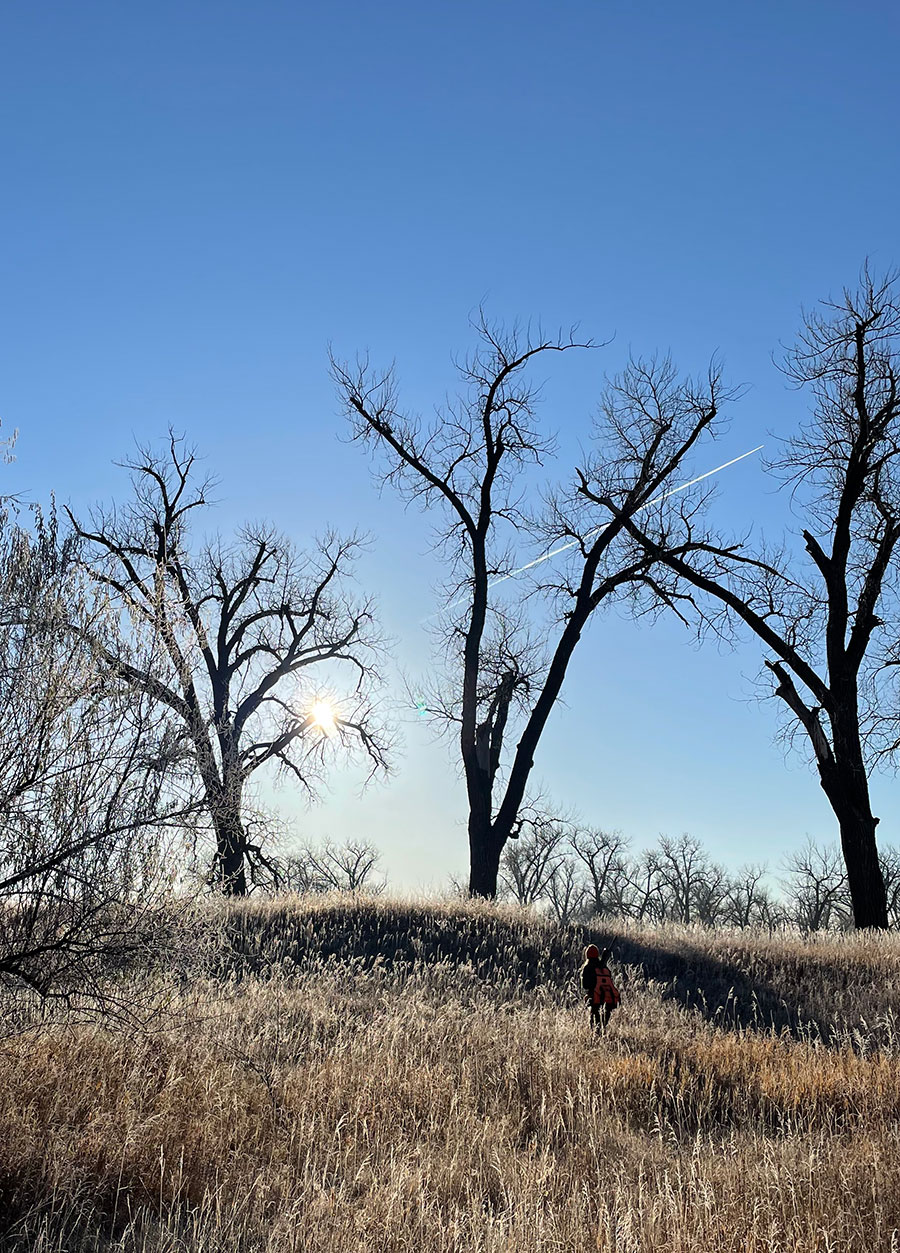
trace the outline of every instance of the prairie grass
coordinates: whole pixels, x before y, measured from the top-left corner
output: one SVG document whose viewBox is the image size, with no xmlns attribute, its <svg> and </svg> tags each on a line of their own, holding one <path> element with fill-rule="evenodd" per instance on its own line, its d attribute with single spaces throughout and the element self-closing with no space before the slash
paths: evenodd
<svg viewBox="0 0 900 1253">
<path fill-rule="evenodd" d="M 5 1214 L 4 1248 L 19 1250 L 281 1251 L 596 1251 L 900 1253 L 900 1034 L 894 1028 L 900 994 L 900 937 L 830 936 L 810 943 L 798 937 L 660 930 L 560 931 L 521 911 L 481 905 L 348 900 L 256 902 L 209 913 L 210 943 L 190 980 L 133 989 L 165 1006 L 144 1032 L 66 1023 L 10 1037 L 0 1047 L 0 1213 Z M 591 1037 L 576 982 L 581 945 L 590 937 L 613 940 L 615 973 L 629 976 L 621 1008 L 603 1035 Z"/>
</svg>

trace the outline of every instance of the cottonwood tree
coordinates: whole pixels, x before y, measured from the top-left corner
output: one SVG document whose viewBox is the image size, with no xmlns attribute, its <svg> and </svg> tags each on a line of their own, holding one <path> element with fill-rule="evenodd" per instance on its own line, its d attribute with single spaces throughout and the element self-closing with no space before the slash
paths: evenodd
<svg viewBox="0 0 900 1253">
<path fill-rule="evenodd" d="M 471 894 L 494 897 L 502 851 L 514 833 L 539 744 L 577 645 L 595 610 L 612 599 L 652 588 L 672 604 L 675 598 L 655 581 L 656 560 L 627 540 L 626 522 L 659 498 L 701 436 L 713 427 L 723 391 L 715 370 L 700 385 L 678 381 L 667 362 L 652 370 L 634 362 L 626 373 L 630 401 L 602 414 L 597 425 L 598 450 L 593 469 L 617 503 L 617 514 L 600 530 L 570 491 L 551 498 L 543 519 L 528 518 L 522 504 L 526 495 L 537 498 L 534 469 L 554 452 L 554 440 L 540 429 L 536 411 L 537 391 L 528 383 L 528 369 L 539 359 L 581 347 L 573 338 L 534 337 L 492 326 L 482 315 L 477 325 L 480 345 L 460 368 L 467 391 L 429 422 L 401 411 L 393 373 L 379 374 L 364 361 L 352 366 L 333 360 L 333 371 L 355 438 L 387 463 L 383 478 L 406 499 L 434 512 L 439 546 L 451 571 L 439 640 L 446 663 L 446 682 L 423 701 L 424 708 L 457 738 L 467 796 Z M 563 574 L 540 588 L 553 606 L 551 621 L 537 630 L 525 598 L 529 586 L 509 576 L 548 543 L 567 547 Z"/>
<path fill-rule="evenodd" d="M 641 922 L 653 922 L 662 921 L 665 917 L 665 908 L 661 883 L 658 850 L 651 848 L 642 850 L 638 857 L 626 864 L 627 889 L 623 899 L 624 915 Z"/>
<path fill-rule="evenodd" d="M 506 845 L 501 860 L 500 879 L 502 886 L 519 904 L 530 905 L 546 897 L 553 875 L 566 863 L 569 826 L 564 819 L 535 807 L 530 807 L 517 826 L 516 838 Z"/>
<path fill-rule="evenodd" d="M 72 542 L 61 538 L 54 517 L 35 512 L 29 527 L 7 514 L 0 515 L 0 983 L 15 993 L 26 988 L 48 1001 L 62 1001 L 109 1011 L 117 1001 L 106 975 L 155 950 L 177 921 L 170 894 L 179 849 L 173 831 L 190 813 L 168 767 L 172 739 L 166 717 L 144 693 L 127 694 L 111 680 L 100 653 L 116 637 L 116 625 L 103 598 L 78 575 Z"/>
<path fill-rule="evenodd" d="M 754 926 L 776 927 L 784 920 L 784 908 L 774 899 L 769 885 L 766 881 L 767 871 L 765 864 L 751 863 L 741 867 L 730 877 L 721 915 L 721 921 L 726 925 L 743 929 Z"/>
<path fill-rule="evenodd" d="M 806 561 L 745 543 L 728 544 L 685 523 L 680 552 L 669 533 L 633 517 L 625 521 L 626 529 L 644 551 L 721 609 L 718 626 L 744 625 L 763 643 L 774 692 L 812 752 L 822 788 L 837 819 L 856 927 L 886 927 L 889 921 L 869 789 L 869 771 L 882 754 L 896 759 L 900 741 L 893 731 L 898 707 L 894 668 L 900 658 L 900 602 L 898 598 L 898 542 L 900 538 L 900 305 L 896 275 L 878 281 L 865 269 L 858 288 L 808 314 L 797 342 L 782 365 L 790 381 L 810 392 L 813 409 L 796 437 L 784 441 L 782 456 L 770 465 L 791 487 L 794 507 L 804 518 L 802 537 Z M 621 508 L 604 493 L 585 484 L 582 491 L 613 518 L 622 518 Z"/>
<path fill-rule="evenodd" d="M 574 862 L 580 866 L 587 885 L 589 911 L 595 916 L 624 916 L 627 911 L 629 840 L 620 831 L 609 832 L 593 828 L 583 828 L 576 825 L 569 841 Z"/>
<path fill-rule="evenodd" d="M 553 871 L 548 882 L 545 894 L 553 915 L 560 926 L 567 926 L 578 920 L 588 917 L 590 913 L 588 906 L 589 897 L 586 883 L 578 865 L 571 856 L 567 856 Z"/>
<path fill-rule="evenodd" d="M 852 916 L 852 908 L 840 854 L 835 846 L 819 847 L 808 839 L 804 847 L 789 855 L 785 863 L 784 885 L 787 891 L 786 907 L 791 921 L 805 931 L 814 931 L 835 926 L 841 928 L 849 926 Z"/>
<path fill-rule="evenodd" d="M 242 813 L 247 781 L 263 767 L 278 768 L 312 797 L 337 750 L 362 752 L 374 772 L 386 768 L 387 741 L 372 704 L 379 644 L 372 603 L 351 593 L 348 577 L 361 543 L 329 533 L 307 554 L 269 525 L 245 524 L 230 543 L 218 538 L 191 547 L 190 524 L 209 503 L 210 480 L 198 477 L 196 454 L 173 434 L 163 454 L 144 447 L 125 465 L 132 471 L 133 499 L 126 507 L 96 510 L 87 525 L 72 521 L 87 552 L 92 576 L 128 618 L 133 634 L 154 644 L 148 664 L 135 664 L 126 651 L 103 650 L 103 660 L 129 689 L 160 704 L 178 724 L 182 747 L 194 773 L 200 799 L 214 831 L 216 878 L 226 895 L 245 895 L 267 858 L 265 850 L 249 836 Z M 322 693 L 347 675 L 351 680 L 337 704 L 322 699 Z"/>
<path fill-rule="evenodd" d="M 687 925 L 697 922 L 707 925 L 714 925 L 727 894 L 727 877 L 723 869 L 713 863 L 697 838 L 684 833 L 678 839 L 661 834 L 656 850 L 656 873 L 661 910 L 666 918 Z"/>
</svg>

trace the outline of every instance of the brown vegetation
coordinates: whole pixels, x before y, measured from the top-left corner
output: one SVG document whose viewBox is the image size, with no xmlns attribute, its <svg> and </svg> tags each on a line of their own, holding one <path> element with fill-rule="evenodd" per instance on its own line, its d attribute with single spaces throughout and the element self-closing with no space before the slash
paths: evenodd
<svg viewBox="0 0 900 1253">
<path fill-rule="evenodd" d="M 332 898 L 229 906 L 209 924 L 221 929 L 218 953 L 173 997 L 152 1028 L 142 1032 L 72 1024 L 11 1036 L 0 1047 L 0 1213 L 7 1215 L 4 1248 L 38 1250 L 348 1250 L 681 1251 L 866 1253 L 900 1248 L 900 1033 L 900 941 L 889 935 L 831 935 L 814 938 L 613 927 L 614 967 L 626 995 L 605 1036 L 590 1038 L 575 975 L 586 930 L 557 930 L 521 911 L 478 904 L 413 905 Z"/>
</svg>

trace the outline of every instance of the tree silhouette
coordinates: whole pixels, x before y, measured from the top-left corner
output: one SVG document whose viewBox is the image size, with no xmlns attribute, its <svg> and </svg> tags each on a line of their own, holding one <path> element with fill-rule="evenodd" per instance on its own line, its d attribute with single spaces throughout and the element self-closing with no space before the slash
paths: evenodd
<svg viewBox="0 0 900 1253">
<path fill-rule="evenodd" d="M 210 480 L 195 481 L 196 454 L 173 434 L 163 455 L 144 448 L 126 465 L 132 472 L 134 499 L 125 509 L 97 510 L 86 527 L 71 519 L 88 552 L 92 575 L 128 617 L 134 633 L 151 641 L 146 664 L 135 664 L 127 654 L 106 648 L 103 658 L 123 682 L 164 706 L 179 724 L 183 749 L 198 784 L 204 809 L 215 831 L 215 874 L 225 894 L 244 895 L 267 854 L 248 834 L 242 811 L 247 781 L 264 766 L 278 767 L 312 796 L 337 748 L 363 751 L 373 771 L 386 769 L 387 741 L 371 704 L 379 644 L 372 603 L 352 597 L 347 580 L 360 540 L 327 534 L 312 553 L 302 553 L 269 525 L 246 525 L 229 544 L 217 537 L 190 551 L 189 530 L 191 519 L 208 504 Z M 317 696 L 346 671 L 353 679 L 326 728 L 313 712 Z"/>
<path fill-rule="evenodd" d="M 684 522 L 680 553 L 669 532 L 627 517 L 609 497 L 584 485 L 585 495 L 622 521 L 642 550 L 722 610 L 706 619 L 725 631 L 735 622 L 750 628 L 766 648 L 775 692 L 810 745 L 822 788 L 837 818 L 856 927 L 887 927 L 889 917 L 869 792 L 869 770 L 881 756 L 897 756 L 895 668 L 900 662 L 900 604 L 897 579 L 900 532 L 900 309 L 895 275 L 878 281 L 865 269 L 859 288 L 807 315 L 798 342 L 785 358 L 786 376 L 811 392 L 814 409 L 797 436 L 784 442 L 782 457 L 771 466 L 791 487 L 794 504 L 804 515 L 805 567 L 763 547 L 751 552 L 745 543 L 726 544 Z"/>
<path fill-rule="evenodd" d="M 532 470 L 553 453 L 554 440 L 539 429 L 535 391 L 526 376 L 536 359 L 582 347 L 572 336 L 551 338 L 494 327 L 482 316 L 477 324 L 480 345 L 460 368 L 467 392 L 428 423 L 400 411 L 393 373 L 377 374 L 365 360 L 352 367 L 332 359 L 333 371 L 355 438 L 386 460 L 385 482 L 436 516 L 438 541 L 451 575 L 438 634 L 448 671 L 432 690 L 424 708 L 457 736 L 468 801 L 469 887 L 472 894 L 494 897 L 501 853 L 515 832 L 539 743 L 581 635 L 600 604 L 628 595 L 638 605 L 642 592 L 652 592 L 647 606 L 653 613 L 662 602 L 675 606 L 677 592 L 660 584 L 657 560 L 629 540 L 625 522 L 648 507 L 666 514 L 665 486 L 716 417 L 723 389 L 715 370 L 699 385 L 677 379 L 670 362 L 631 363 L 622 379 L 629 400 L 600 414 L 597 432 L 598 451 L 591 471 L 619 503 L 615 517 L 600 529 L 588 518 L 583 499 L 568 492 L 550 496 L 542 517 L 529 516 L 522 502 L 535 492 Z M 523 546 L 533 559 L 543 546 L 557 544 L 567 553 L 562 576 L 539 588 L 554 606 L 553 621 L 541 632 L 532 631 L 525 593 L 533 589 L 514 578 Z M 681 497 L 681 509 L 689 515 L 697 500 L 696 495 Z M 514 726 L 519 738 L 514 749 L 507 748 Z"/>
</svg>

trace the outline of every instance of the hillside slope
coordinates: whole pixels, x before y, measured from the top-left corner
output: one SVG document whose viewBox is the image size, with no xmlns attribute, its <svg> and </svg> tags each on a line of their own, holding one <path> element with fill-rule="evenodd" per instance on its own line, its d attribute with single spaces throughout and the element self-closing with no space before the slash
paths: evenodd
<svg viewBox="0 0 900 1253">
<path fill-rule="evenodd" d="M 3 1248 L 257 1251 L 437 1250 L 594 1251 L 886 1251 L 900 1247 L 900 1033 L 896 1033 L 900 937 L 829 937 L 819 941 L 677 931 L 559 931 L 519 911 L 489 906 L 338 900 L 262 902 L 211 912 L 191 977 L 153 985 L 159 1012 L 146 1031 L 69 1025 L 5 1040 L 0 1057 L 0 1214 L 7 1215 Z M 581 946 L 587 938 L 610 939 L 624 1002 L 604 1035 L 591 1037 L 576 983 Z"/>
</svg>

